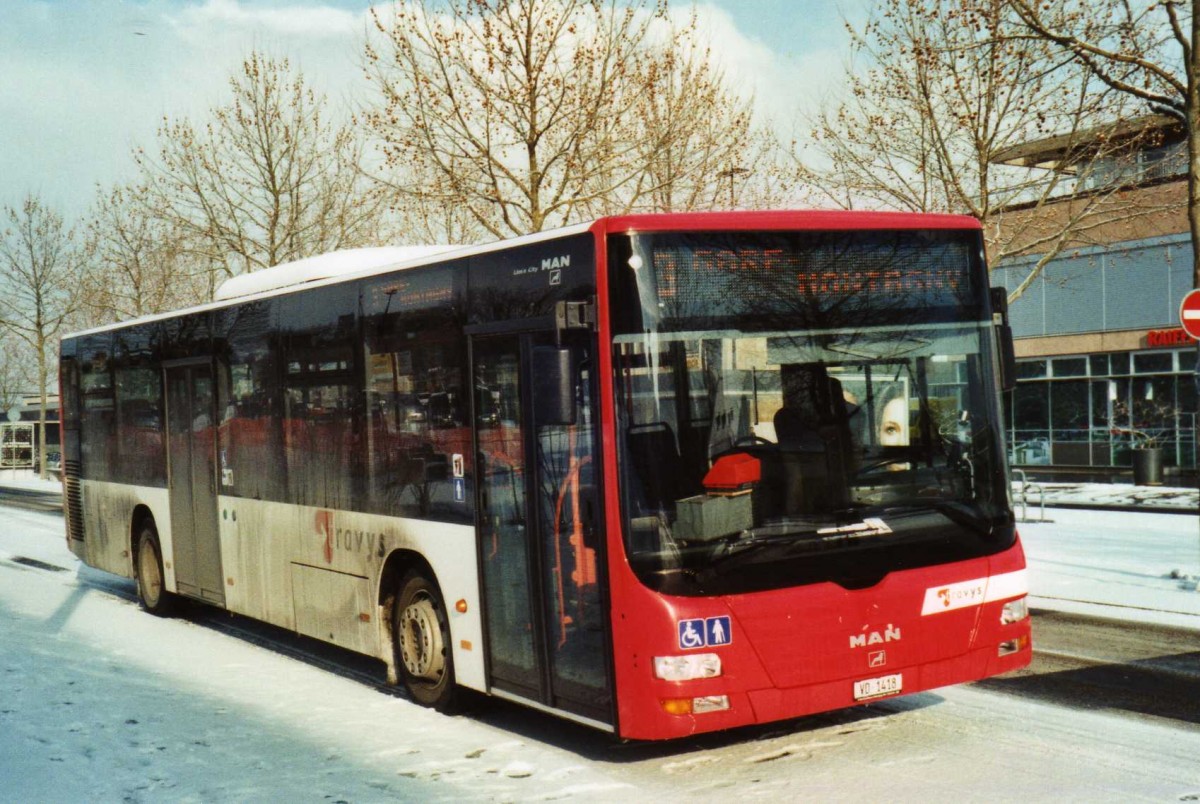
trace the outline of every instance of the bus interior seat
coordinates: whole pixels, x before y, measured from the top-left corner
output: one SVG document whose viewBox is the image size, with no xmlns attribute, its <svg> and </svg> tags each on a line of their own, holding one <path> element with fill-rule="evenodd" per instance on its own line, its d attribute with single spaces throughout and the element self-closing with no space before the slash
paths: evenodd
<svg viewBox="0 0 1200 804">
<path fill-rule="evenodd" d="M 670 425 L 664 421 L 630 426 L 626 439 L 631 461 L 642 487 L 643 512 L 647 514 L 670 511 L 680 496 L 682 463 L 675 435 Z"/>
<path fill-rule="evenodd" d="M 679 485 L 681 492 L 680 497 L 699 492 L 702 487 L 702 479 L 710 467 L 709 442 L 711 430 L 711 422 L 707 419 L 693 419 L 681 424 L 679 436 L 680 466 L 681 471 Z"/>
<path fill-rule="evenodd" d="M 845 507 L 848 503 L 848 452 L 853 446 L 841 382 L 829 376 L 824 365 L 781 366 L 784 404 L 773 419 L 779 446 L 779 459 L 773 471 L 764 466 L 764 474 L 773 473 L 777 496 L 776 501 L 785 515 L 806 514 L 821 510 Z"/>
</svg>

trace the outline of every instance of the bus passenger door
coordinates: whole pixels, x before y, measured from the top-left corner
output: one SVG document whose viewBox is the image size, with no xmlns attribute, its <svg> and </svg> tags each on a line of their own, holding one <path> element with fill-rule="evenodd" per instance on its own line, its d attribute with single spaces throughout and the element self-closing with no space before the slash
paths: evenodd
<svg viewBox="0 0 1200 804">
<path fill-rule="evenodd" d="M 216 427 L 213 373 L 209 361 L 191 362 L 166 366 L 168 462 L 168 481 L 173 551 L 177 589 L 182 594 L 223 605 L 224 595 L 217 515 L 215 452 Z"/>
<path fill-rule="evenodd" d="M 533 348 L 553 343 L 552 333 L 476 336 L 471 343 L 479 498 L 478 515 L 490 681 L 493 692 L 506 693 L 602 723 L 612 723 L 610 662 L 597 552 L 602 541 L 597 484 L 599 474 L 593 380 L 588 333 L 564 333 L 564 342 L 577 338 L 571 345 L 579 409 L 574 424 L 543 424 L 535 420 L 531 368 Z"/>
</svg>

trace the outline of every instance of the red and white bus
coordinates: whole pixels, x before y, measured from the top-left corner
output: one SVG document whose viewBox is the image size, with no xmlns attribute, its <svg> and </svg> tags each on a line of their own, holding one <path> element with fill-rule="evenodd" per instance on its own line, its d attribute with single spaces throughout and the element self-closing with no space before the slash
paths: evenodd
<svg viewBox="0 0 1200 804">
<path fill-rule="evenodd" d="M 418 702 L 446 709 L 464 687 L 519 702 L 632 739 L 661 739 L 814 713 L 1011 671 L 1031 661 L 1025 566 L 1010 502 L 999 402 L 1005 338 L 1001 293 L 990 292 L 978 223 L 958 216 L 823 212 L 738 212 L 614 217 L 492 245 L 418 256 L 384 249 L 341 252 L 231 280 L 212 304 L 73 334 L 61 346 L 67 542 L 85 563 L 136 580 L 143 607 L 157 614 L 188 597 L 379 658 Z"/>
</svg>

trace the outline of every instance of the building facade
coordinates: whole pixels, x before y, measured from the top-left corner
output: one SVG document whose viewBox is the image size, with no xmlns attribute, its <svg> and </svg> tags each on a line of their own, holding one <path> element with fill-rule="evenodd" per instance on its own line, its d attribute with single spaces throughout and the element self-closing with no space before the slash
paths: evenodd
<svg viewBox="0 0 1200 804">
<path fill-rule="evenodd" d="M 1113 213 L 1048 262 L 1010 309 L 1018 360 L 1018 383 L 1007 400 L 1011 463 L 1017 467 L 1119 477 L 1129 471 L 1134 448 L 1160 446 L 1168 475 L 1193 473 L 1197 466 L 1197 344 L 1179 328 L 1179 304 L 1193 285 L 1193 261 L 1186 212 L 1186 186 L 1178 137 L 1168 128 L 1164 137 L 1153 138 L 1150 156 L 1135 148 L 1126 164 L 1141 172 L 1113 203 Z M 1028 278 L 1043 255 L 1028 253 L 993 266 L 992 284 L 1012 289 Z M 1052 225 L 1055 217 L 1066 220 L 1078 200 L 1011 211 L 999 217 L 1013 226 L 1036 214 Z M 1009 163 L 1053 164 L 1053 142 L 1032 143 Z"/>
</svg>

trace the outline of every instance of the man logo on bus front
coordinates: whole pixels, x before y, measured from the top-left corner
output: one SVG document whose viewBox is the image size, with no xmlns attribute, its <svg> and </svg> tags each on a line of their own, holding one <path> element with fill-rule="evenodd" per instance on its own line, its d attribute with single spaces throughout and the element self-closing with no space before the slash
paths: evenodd
<svg viewBox="0 0 1200 804">
<path fill-rule="evenodd" d="M 333 519 L 333 512 L 326 510 L 317 510 L 315 518 L 315 530 L 317 534 L 324 537 L 324 557 L 327 564 L 332 564 L 333 556 L 333 538 L 334 534 Z"/>
</svg>

